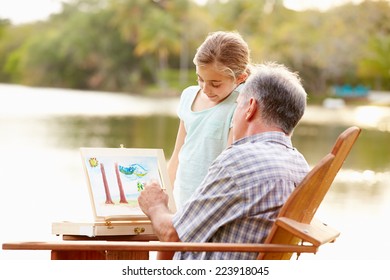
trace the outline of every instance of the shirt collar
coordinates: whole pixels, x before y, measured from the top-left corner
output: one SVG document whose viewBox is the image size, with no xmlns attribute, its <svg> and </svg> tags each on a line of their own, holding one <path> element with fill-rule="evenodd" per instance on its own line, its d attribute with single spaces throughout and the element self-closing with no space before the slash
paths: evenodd
<svg viewBox="0 0 390 280">
<path fill-rule="evenodd" d="M 281 132 L 273 131 L 269 131 L 271 132 L 266 132 L 260 133 L 242 138 L 234 142 L 232 145 L 240 145 L 248 143 L 267 142 L 274 142 L 285 146 L 289 148 L 293 148 L 292 144 L 291 139 L 290 137 L 285 135 L 285 133 Z"/>
</svg>

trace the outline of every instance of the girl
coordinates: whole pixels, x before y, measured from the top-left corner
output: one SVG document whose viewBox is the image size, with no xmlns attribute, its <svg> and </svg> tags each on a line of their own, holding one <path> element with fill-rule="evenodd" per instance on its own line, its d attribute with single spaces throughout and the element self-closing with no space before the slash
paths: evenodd
<svg viewBox="0 0 390 280">
<path fill-rule="evenodd" d="M 178 208 L 182 207 L 202 181 L 207 173 L 208 168 L 212 162 L 231 142 L 230 130 L 233 113 L 235 109 L 240 84 L 244 82 L 250 73 L 250 49 L 239 33 L 219 31 L 208 35 L 206 39 L 198 49 L 193 60 L 196 70 L 198 85 L 186 88 L 182 93 L 178 110 L 180 121 L 175 147 L 168 165 L 168 171 L 174 190 L 175 200 Z"/>
</svg>

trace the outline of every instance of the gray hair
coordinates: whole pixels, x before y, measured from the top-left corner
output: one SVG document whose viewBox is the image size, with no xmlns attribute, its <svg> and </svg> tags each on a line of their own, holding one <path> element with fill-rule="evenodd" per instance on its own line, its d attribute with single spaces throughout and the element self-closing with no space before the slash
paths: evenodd
<svg viewBox="0 0 390 280">
<path fill-rule="evenodd" d="M 256 100 L 260 108 L 262 119 L 269 125 L 273 125 L 278 127 L 285 133 L 290 135 L 302 117 L 305 112 L 307 95 L 302 85 L 298 74 L 290 71 L 286 66 L 272 62 L 257 65 L 252 68 L 252 73 L 245 83 L 245 86 L 242 91 L 243 97 L 247 100 L 252 97 Z"/>
</svg>

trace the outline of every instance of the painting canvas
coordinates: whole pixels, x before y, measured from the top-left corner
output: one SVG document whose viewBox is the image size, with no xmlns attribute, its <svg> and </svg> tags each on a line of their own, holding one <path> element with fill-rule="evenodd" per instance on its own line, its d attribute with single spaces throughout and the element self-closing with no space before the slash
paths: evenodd
<svg viewBox="0 0 390 280">
<path fill-rule="evenodd" d="M 145 182 L 152 180 L 156 180 L 169 195 L 169 207 L 172 211 L 176 210 L 173 198 L 172 191 L 167 172 L 165 159 L 163 150 L 159 149 L 140 149 L 118 148 L 80 148 L 83 164 L 85 170 L 92 206 L 96 220 L 145 220 L 147 218 L 139 207 L 137 198 L 144 187 Z"/>
</svg>

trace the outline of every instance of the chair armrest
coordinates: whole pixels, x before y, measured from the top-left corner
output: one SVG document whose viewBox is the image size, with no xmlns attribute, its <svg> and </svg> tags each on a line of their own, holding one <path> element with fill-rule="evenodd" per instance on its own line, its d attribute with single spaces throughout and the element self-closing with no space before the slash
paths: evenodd
<svg viewBox="0 0 390 280">
<path fill-rule="evenodd" d="M 307 224 L 301 223 L 291 219 L 285 217 L 281 217 L 276 220 L 276 225 L 284 229 L 293 234 L 304 241 L 309 242 L 315 246 L 318 247 L 323 244 L 334 241 L 340 234 L 338 231 L 317 220 L 313 220 L 311 224 Z"/>
</svg>

